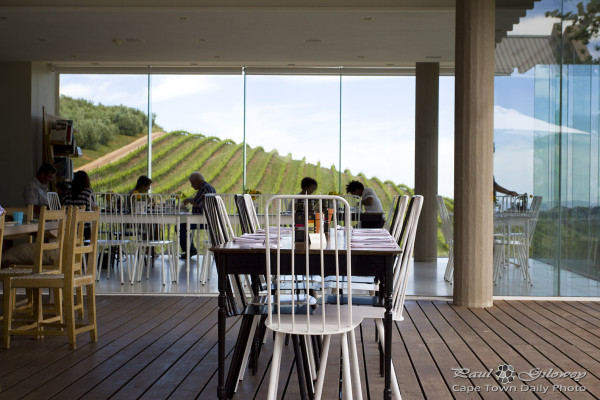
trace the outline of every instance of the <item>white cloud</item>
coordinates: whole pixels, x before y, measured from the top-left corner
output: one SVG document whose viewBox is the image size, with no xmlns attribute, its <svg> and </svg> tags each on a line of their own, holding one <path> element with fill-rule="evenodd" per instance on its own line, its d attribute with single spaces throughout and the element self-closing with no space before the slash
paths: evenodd
<svg viewBox="0 0 600 400">
<path fill-rule="evenodd" d="M 209 92 L 214 90 L 218 87 L 211 81 L 211 76 L 205 76 L 169 75 L 164 76 L 158 75 L 153 77 L 152 98 L 154 102 L 158 102 L 175 99 L 192 95 Z"/>
<path fill-rule="evenodd" d="M 513 26 L 513 30 L 508 32 L 508 36 L 525 35 L 550 35 L 554 24 L 556 23 L 560 23 L 560 18 L 555 18 L 547 17 L 543 14 L 535 16 L 529 16 L 520 20 L 519 23 Z"/>
<path fill-rule="evenodd" d="M 494 130 L 503 130 L 510 131 L 509 134 L 531 136 L 534 131 L 543 132 L 560 132 L 560 127 L 559 126 L 525 115 L 513 109 L 507 109 L 497 105 L 494 105 Z M 572 128 L 566 127 L 562 127 L 562 133 L 571 133 L 588 134 L 590 133 Z"/>
</svg>

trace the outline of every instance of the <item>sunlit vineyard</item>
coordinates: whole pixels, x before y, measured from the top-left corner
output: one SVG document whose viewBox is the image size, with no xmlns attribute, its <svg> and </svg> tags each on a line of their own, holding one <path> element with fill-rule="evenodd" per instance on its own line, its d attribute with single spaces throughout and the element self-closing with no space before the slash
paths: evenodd
<svg viewBox="0 0 600 400">
<path fill-rule="evenodd" d="M 182 192 L 186 196 L 192 196 L 194 192 L 187 179 L 192 171 L 201 171 L 207 180 L 221 193 L 240 193 L 244 190 L 243 183 L 243 145 L 229 140 L 178 131 L 168 133 L 153 141 L 152 146 L 152 191 L 156 193 Z M 340 192 L 338 171 L 334 165 L 328 166 L 308 163 L 305 159 L 294 160 L 291 155 L 279 155 L 276 150 L 267 152 L 261 147 L 254 148 L 246 146 L 247 169 L 246 174 L 246 190 L 255 190 L 265 194 L 278 193 L 299 193 L 301 179 L 306 176 L 314 177 L 319 183 L 318 192 L 325 194 L 332 192 Z M 133 188 L 139 175 L 147 174 L 148 145 L 142 145 L 117 161 L 106 164 L 89 172 L 93 190 L 97 192 L 107 191 L 126 192 Z M 346 169 L 341 176 L 342 190 L 350 180 L 360 180 L 365 186 L 373 188 L 387 211 L 395 195 L 413 194 L 413 190 L 405 185 L 387 181 L 383 182 L 376 177 L 367 178 L 362 172 L 355 175 Z M 446 249 L 440 232 L 439 249 L 442 255 Z M 452 202 L 448 200 L 448 205 L 452 210 Z"/>
</svg>

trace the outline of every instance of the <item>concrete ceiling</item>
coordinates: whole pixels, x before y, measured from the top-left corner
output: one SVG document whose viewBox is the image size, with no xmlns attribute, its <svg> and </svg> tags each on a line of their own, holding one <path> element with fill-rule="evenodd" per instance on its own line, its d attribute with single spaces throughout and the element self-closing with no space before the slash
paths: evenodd
<svg viewBox="0 0 600 400">
<path fill-rule="evenodd" d="M 302 1 L 280 0 L 148 0 L 0 0 L 0 62 L 15 61 L 40 61 L 69 66 L 191 66 L 330 66 L 361 67 L 414 66 L 415 62 L 436 61 L 447 67 L 454 65 L 454 40 L 455 6 L 453 0 L 312 0 Z M 496 36 L 500 39 L 532 6 L 533 0 L 497 0 Z"/>
</svg>

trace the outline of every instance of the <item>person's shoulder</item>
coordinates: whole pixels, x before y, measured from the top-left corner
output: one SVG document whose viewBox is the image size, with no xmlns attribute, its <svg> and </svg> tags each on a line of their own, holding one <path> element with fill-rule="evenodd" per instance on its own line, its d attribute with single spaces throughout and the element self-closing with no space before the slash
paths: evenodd
<svg viewBox="0 0 600 400">
<path fill-rule="evenodd" d="M 369 187 L 365 187 L 363 192 L 363 196 L 367 196 L 370 197 L 375 195 L 375 193 L 373 189 Z"/>
</svg>

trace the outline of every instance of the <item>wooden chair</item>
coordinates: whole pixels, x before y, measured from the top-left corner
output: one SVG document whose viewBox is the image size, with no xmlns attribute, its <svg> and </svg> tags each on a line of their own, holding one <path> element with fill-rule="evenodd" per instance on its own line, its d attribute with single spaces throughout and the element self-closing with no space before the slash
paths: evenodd
<svg viewBox="0 0 600 400">
<path fill-rule="evenodd" d="M 95 297 L 95 280 L 97 253 L 97 241 L 99 217 L 99 210 L 88 212 L 69 206 L 68 211 L 65 249 L 65 255 L 62 259 L 60 274 L 50 274 L 39 271 L 33 274 L 5 279 L 5 293 L 10 293 L 18 288 L 24 288 L 39 289 L 44 288 L 59 289 L 62 293 L 62 307 L 65 321 L 51 322 L 42 321 L 27 325 L 16 327 L 12 327 L 12 295 L 4 296 L 4 308 L 5 312 L 3 342 L 5 348 L 10 348 L 10 335 L 31 335 L 36 336 L 59 335 L 67 336 L 71 350 L 76 348 L 76 335 L 85 332 L 90 332 L 90 341 L 97 341 L 96 308 Z M 87 301 L 87 321 L 77 322 L 75 318 L 75 306 L 74 301 L 77 288 L 85 288 Z M 86 223 L 90 226 L 91 236 L 89 242 L 84 240 L 84 231 Z M 86 255 L 88 259 L 88 268 L 82 271 L 82 263 Z"/>
<path fill-rule="evenodd" d="M 63 253 L 63 242 L 65 230 L 65 223 L 66 217 L 65 210 L 52 211 L 45 208 L 45 206 L 41 208 L 37 234 L 34 252 L 34 258 L 31 265 L 12 265 L 8 268 L 0 269 L 0 277 L 3 281 L 4 293 L 4 298 L 9 297 L 10 292 L 7 288 L 7 283 L 12 277 L 24 276 L 36 273 L 59 273 L 61 268 L 61 264 Z M 19 311 L 28 310 L 28 315 L 33 317 L 36 322 L 43 319 L 43 314 L 41 296 L 41 291 L 38 290 L 28 291 L 28 300 L 24 306 L 19 308 Z M 51 223 L 57 223 L 57 228 L 54 235 L 46 235 L 47 225 Z M 53 257 L 50 253 L 54 253 L 54 260 L 52 264 L 44 265 L 44 260 Z M 53 307 L 57 319 L 61 319 L 60 308 Z M 17 305 L 15 295 L 13 292 L 11 301 L 12 300 L 13 307 Z M 55 290 L 55 299 L 59 293 Z"/>
<path fill-rule="evenodd" d="M 311 274 L 318 273 L 324 282 L 326 267 L 323 246 L 320 246 L 319 257 L 309 257 L 310 246 L 306 234 L 304 243 L 293 243 L 290 253 L 281 251 L 281 234 L 276 235 L 277 239 L 270 241 L 270 235 L 266 235 L 265 240 L 267 276 L 274 276 L 275 287 L 267 286 L 268 313 L 266 326 L 275 333 L 274 348 L 267 399 L 276 400 L 283 341 L 286 334 L 292 335 L 295 349 L 298 336 L 309 337 L 323 337 L 323 345 L 316 383 L 314 389 L 314 399 L 321 399 L 331 335 L 341 335 L 344 393 L 351 400 L 353 391 L 359 400 L 362 396 L 354 330 L 363 319 L 353 313 L 351 283 L 350 207 L 347 201 L 338 196 L 293 195 L 294 196 L 274 196 L 269 199 L 265 210 L 266 228 L 270 227 L 269 216 L 269 206 L 276 206 L 275 225 L 279 226 L 279 215 L 282 211 L 282 199 L 304 202 L 304 226 L 308 228 L 308 201 L 316 201 L 319 205 L 317 210 L 324 211 L 323 201 L 333 201 L 334 215 L 334 226 L 337 226 L 337 209 L 339 205 L 344 208 L 345 223 L 344 236 L 338 231 L 330 241 L 328 261 L 334 263 L 338 283 L 344 276 L 348 282 L 347 307 L 338 302 L 326 304 L 322 296 L 317 307 L 311 303 L 312 296 L 291 296 L 291 302 L 284 302 L 280 285 L 281 278 L 280 265 L 287 265 L 291 268 L 290 275 L 295 276 L 303 275 L 307 288 L 313 278 Z M 297 369 L 299 373 L 300 389 L 304 399 L 306 389 L 312 386 L 302 386 L 303 379 L 301 353 L 296 353 Z M 346 268 L 346 274 L 340 274 L 339 270 L 343 264 Z M 339 300 L 342 291 L 339 287 L 335 292 Z M 321 227 L 321 243 L 325 243 L 325 237 Z M 345 247 L 345 255 L 341 250 Z M 288 314 L 285 310 L 292 309 Z M 342 241 L 347 243 L 342 247 Z"/>
</svg>

